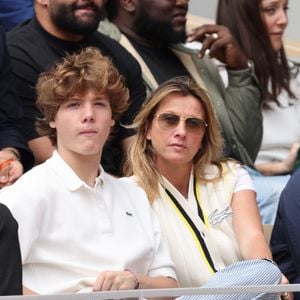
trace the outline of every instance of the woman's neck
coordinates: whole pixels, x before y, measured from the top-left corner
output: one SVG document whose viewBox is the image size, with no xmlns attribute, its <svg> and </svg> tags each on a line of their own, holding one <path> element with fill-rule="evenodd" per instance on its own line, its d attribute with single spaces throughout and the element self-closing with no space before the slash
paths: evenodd
<svg viewBox="0 0 300 300">
<path fill-rule="evenodd" d="M 159 173 L 167 179 L 185 198 L 188 198 L 189 185 L 190 175 L 192 168 L 192 166 L 177 166 L 171 165 L 170 167 L 166 166 L 162 167 L 162 166 L 158 167 L 158 169 Z"/>
</svg>

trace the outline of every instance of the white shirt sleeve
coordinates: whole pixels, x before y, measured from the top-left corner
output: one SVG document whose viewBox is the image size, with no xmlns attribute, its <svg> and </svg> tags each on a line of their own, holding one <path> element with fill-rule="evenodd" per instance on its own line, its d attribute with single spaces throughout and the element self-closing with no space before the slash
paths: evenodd
<svg viewBox="0 0 300 300">
<path fill-rule="evenodd" d="M 238 169 L 238 178 L 234 188 L 234 193 L 243 190 L 251 190 L 255 191 L 252 180 L 251 180 L 250 176 L 246 170 L 241 165 Z"/>
<path fill-rule="evenodd" d="M 34 195 L 33 186 L 29 187 L 29 183 L 24 178 L 20 178 L 14 185 L 4 188 L 1 192 L 1 203 L 5 204 L 10 210 L 12 214 L 18 223 L 18 228 L 20 247 L 21 252 L 22 256 L 22 263 L 25 263 L 29 257 L 32 246 L 37 238 L 38 238 L 41 218 L 40 211 L 39 203 Z M 26 184 L 28 187 L 27 189 Z"/>
</svg>

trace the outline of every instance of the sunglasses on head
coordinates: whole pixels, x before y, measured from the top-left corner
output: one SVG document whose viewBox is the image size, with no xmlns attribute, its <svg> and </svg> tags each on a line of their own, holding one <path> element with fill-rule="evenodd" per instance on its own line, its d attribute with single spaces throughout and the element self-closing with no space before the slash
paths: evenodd
<svg viewBox="0 0 300 300">
<path fill-rule="evenodd" d="M 205 121 L 197 117 L 192 116 L 188 116 L 182 117 L 176 114 L 172 113 L 161 113 L 155 115 L 154 118 L 157 118 L 159 127 L 162 129 L 167 130 L 173 129 L 177 127 L 181 120 L 184 121 L 186 129 L 193 132 L 202 132 L 208 125 Z"/>
</svg>

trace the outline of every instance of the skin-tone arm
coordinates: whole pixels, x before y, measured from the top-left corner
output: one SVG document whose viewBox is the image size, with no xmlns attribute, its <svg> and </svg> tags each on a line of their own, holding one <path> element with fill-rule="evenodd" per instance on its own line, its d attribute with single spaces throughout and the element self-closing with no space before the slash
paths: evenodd
<svg viewBox="0 0 300 300">
<path fill-rule="evenodd" d="M 169 288 L 179 288 L 177 281 L 175 279 L 168 277 L 151 277 L 138 273 L 134 273 L 130 271 L 106 271 L 99 274 L 93 287 L 93 291 L 101 291 L 124 290 L 129 290 L 135 288 L 138 280 L 139 285 L 139 289 Z M 39 294 L 23 286 L 23 295 L 37 295 Z"/>
<path fill-rule="evenodd" d="M 259 164 L 255 164 L 255 168 L 260 172 L 265 175 L 269 176 L 273 175 L 286 174 L 291 173 L 295 164 L 297 156 L 297 153 L 300 147 L 300 143 L 294 143 L 291 148 L 289 152 L 288 156 L 285 160 L 277 162 L 263 163 Z"/>
<path fill-rule="evenodd" d="M 237 237 L 241 253 L 242 259 L 246 260 L 266 258 L 272 259 L 272 255 L 264 235 L 263 228 L 259 214 L 258 208 L 256 204 L 256 195 L 254 191 L 248 190 L 244 190 L 234 193 L 232 201 L 231 206 L 233 213 L 233 227 Z M 282 274 L 282 284 L 288 284 L 289 282 L 287 278 Z"/>
<path fill-rule="evenodd" d="M 100 291 L 123 290 L 128 290 L 136 288 L 137 280 L 139 283 L 139 289 L 172 288 L 179 288 L 178 284 L 176 280 L 172 278 L 159 276 L 160 277 L 151 277 L 138 273 L 134 273 L 131 271 L 106 271 L 100 273 L 97 278 L 93 288 L 94 291 Z"/>
<path fill-rule="evenodd" d="M 263 132 L 262 127 L 262 118 L 261 107 L 262 95 L 257 81 L 254 75 L 253 67 L 250 67 L 248 59 L 227 27 L 216 25 L 203 25 L 193 30 L 187 38 L 188 42 L 197 41 L 202 43 L 202 47 L 198 55 L 200 58 L 207 57 L 215 58 L 225 64 L 228 77 L 228 86 L 224 86 L 224 93 L 222 93 L 225 107 L 219 110 L 222 106 L 216 109 L 220 122 L 221 126 L 224 130 L 224 137 L 229 146 L 233 146 L 231 155 L 240 161 L 247 165 L 253 165 L 259 151 Z M 222 76 L 218 72 L 218 64 L 217 62 L 214 78 L 218 79 L 222 82 Z M 238 147 L 234 150 L 236 146 L 231 144 L 234 140 Z M 227 111 L 223 116 L 223 109 Z M 209 54 L 204 55 L 209 49 Z M 230 127 L 226 124 L 230 121 Z"/>
<path fill-rule="evenodd" d="M 16 181 L 23 173 L 23 168 L 22 164 L 19 160 L 20 155 L 19 154 L 18 150 L 16 148 L 8 147 L 9 148 L 5 148 L 1 149 L 0 154 L 0 161 L 1 165 L 0 170 L 0 188 L 4 187 L 5 186 L 10 185 Z"/>
<path fill-rule="evenodd" d="M 219 25 L 210 25 L 203 25 L 195 29 L 190 33 L 189 33 L 187 38 L 187 42 L 198 41 L 202 43 L 202 48 L 200 49 L 199 56 L 201 59 L 205 54 L 206 50 L 210 49 L 209 56 L 217 59 L 226 64 L 229 69 L 236 70 L 240 70 L 248 68 L 248 62 L 247 58 L 238 45 L 236 41 L 232 35 L 227 27 Z"/>
<path fill-rule="evenodd" d="M 272 255 L 264 235 L 263 228 L 256 203 L 256 195 L 254 191 L 250 190 L 244 190 L 234 193 L 231 205 L 233 212 L 233 227 L 236 234 L 239 245 L 242 258 L 246 260 L 249 259 L 253 259 L 268 258 L 272 259 Z"/>
<path fill-rule="evenodd" d="M 50 158 L 53 152 L 54 148 L 49 138 L 47 137 L 38 137 L 40 138 L 33 139 L 27 142 L 34 155 L 36 164 L 39 164 Z"/>
</svg>

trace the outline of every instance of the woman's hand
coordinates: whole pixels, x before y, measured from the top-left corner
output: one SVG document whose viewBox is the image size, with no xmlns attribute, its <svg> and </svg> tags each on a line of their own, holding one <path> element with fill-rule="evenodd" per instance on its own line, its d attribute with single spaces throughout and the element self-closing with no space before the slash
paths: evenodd
<svg viewBox="0 0 300 300">
<path fill-rule="evenodd" d="M 293 300 L 294 298 L 293 293 L 290 293 L 286 292 L 281 294 L 281 299 L 284 300 Z M 289 284 L 289 280 L 287 278 L 283 273 L 282 276 L 281 284 Z"/>
<path fill-rule="evenodd" d="M 286 159 L 282 161 L 276 162 L 271 162 L 259 164 L 255 164 L 255 168 L 264 175 L 269 176 L 275 175 L 286 174 L 291 173 L 295 165 L 296 160 L 297 158 L 297 154 L 300 147 L 300 143 L 294 143 L 291 147 L 288 155 Z"/>
<path fill-rule="evenodd" d="M 293 169 L 297 158 L 297 154 L 300 147 L 300 143 L 294 143 L 291 147 L 287 158 L 286 159 L 282 161 L 282 173 L 290 173 Z"/>
</svg>

